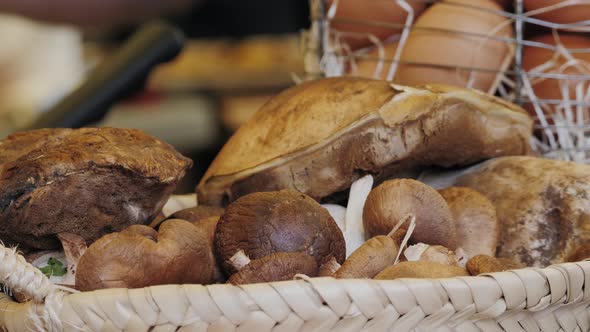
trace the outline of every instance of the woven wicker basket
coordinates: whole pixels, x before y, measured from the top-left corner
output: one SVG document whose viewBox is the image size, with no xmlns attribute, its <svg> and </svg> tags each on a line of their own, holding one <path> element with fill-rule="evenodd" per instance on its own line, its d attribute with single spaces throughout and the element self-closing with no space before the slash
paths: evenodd
<svg viewBox="0 0 590 332">
<path fill-rule="evenodd" d="M 8 295 L 0 295 L 0 328 L 6 331 L 265 331 L 534 331 L 590 331 L 590 262 L 568 263 L 541 269 L 530 268 L 475 277 L 464 277 L 437 280 L 407 279 L 392 281 L 360 280 L 338 280 L 330 278 L 311 278 L 301 277 L 293 281 L 238 286 L 226 285 L 169 285 L 135 289 L 111 289 L 81 293 L 70 293 L 52 285 L 44 275 L 12 250 L 0 247 L 0 281 L 13 290 L 22 292 L 36 300 L 24 304 L 14 303 Z"/>
</svg>

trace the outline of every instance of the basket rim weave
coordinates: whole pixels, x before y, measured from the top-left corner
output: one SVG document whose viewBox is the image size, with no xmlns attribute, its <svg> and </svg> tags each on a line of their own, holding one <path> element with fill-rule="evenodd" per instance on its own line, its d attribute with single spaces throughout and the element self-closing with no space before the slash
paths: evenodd
<svg viewBox="0 0 590 332">
<path fill-rule="evenodd" d="M 0 295 L 0 329 L 7 331 L 283 331 L 392 331 L 590 331 L 589 306 L 590 302 L 590 261 L 559 264 L 543 268 L 529 268 L 489 274 L 473 277 L 460 277 L 445 279 L 406 279 L 390 280 L 311 278 L 299 275 L 296 280 L 237 286 L 224 284 L 207 285 L 165 285 L 134 289 L 109 289 L 69 294 L 65 291 L 45 282 L 46 278 L 13 250 L 0 247 L 0 279 L 5 285 L 25 292 L 36 300 L 26 303 L 14 303 L 8 295 Z"/>
</svg>

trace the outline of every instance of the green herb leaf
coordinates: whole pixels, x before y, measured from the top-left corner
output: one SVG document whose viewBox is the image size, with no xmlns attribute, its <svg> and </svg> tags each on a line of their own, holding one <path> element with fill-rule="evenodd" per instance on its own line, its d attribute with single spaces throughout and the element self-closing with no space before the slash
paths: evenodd
<svg viewBox="0 0 590 332">
<path fill-rule="evenodd" d="M 62 262 L 57 259 L 50 257 L 48 261 L 48 265 L 44 267 L 40 268 L 40 269 L 47 277 L 56 276 L 62 276 L 66 274 L 67 270 L 67 269 Z"/>
</svg>

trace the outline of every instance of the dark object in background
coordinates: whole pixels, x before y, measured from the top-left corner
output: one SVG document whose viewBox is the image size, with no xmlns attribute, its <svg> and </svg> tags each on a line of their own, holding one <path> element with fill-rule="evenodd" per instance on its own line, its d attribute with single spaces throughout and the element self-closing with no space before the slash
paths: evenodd
<svg viewBox="0 0 590 332">
<path fill-rule="evenodd" d="M 169 25 L 158 22 L 152 22 L 144 25 L 108 59 L 96 68 L 92 72 L 82 85 L 67 96 L 50 110 L 42 114 L 29 129 L 36 129 L 57 127 L 72 128 L 79 128 L 101 120 L 113 104 L 141 89 L 150 72 L 159 64 L 172 60 L 180 53 L 184 44 L 184 36 L 180 31 Z"/>
<path fill-rule="evenodd" d="M 308 1 L 304 0 L 249 0 L 245 1 L 227 0 L 210 0 L 197 7 L 190 13 L 183 17 L 179 17 L 176 21 L 189 37 L 195 38 L 208 37 L 234 37 L 238 38 L 258 34 L 281 34 L 297 32 L 309 26 L 309 10 Z"/>
<path fill-rule="evenodd" d="M 249 0 L 245 1 L 233 0 L 209 0 L 195 5 L 193 9 L 184 14 L 167 18 L 182 29 L 188 38 L 241 38 L 254 35 L 271 35 L 296 33 L 309 27 L 310 23 L 309 14 L 309 5 L 307 0 Z M 114 31 L 102 38 L 113 41 L 120 41 L 126 39 L 133 29 L 123 29 Z"/>
</svg>

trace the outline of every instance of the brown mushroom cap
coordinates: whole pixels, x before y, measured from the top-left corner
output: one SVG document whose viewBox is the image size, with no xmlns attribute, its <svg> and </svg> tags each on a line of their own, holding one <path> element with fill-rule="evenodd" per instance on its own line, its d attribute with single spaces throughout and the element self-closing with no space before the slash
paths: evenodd
<svg viewBox="0 0 590 332">
<path fill-rule="evenodd" d="M 195 224 L 201 220 L 211 217 L 218 217 L 222 215 L 224 211 L 223 208 L 201 205 L 193 207 L 184 209 L 176 212 L 172 214 L 167 218 L 159 219 L 161 220 L 155 219 L 149 226 L 157 229 L 159 225 L 165 220 L 174 219 L 179 219 L 188 221 Z"/>
<path fill-rule="evenodd" d="M 336 260 L 333 256 L 330 259 L 319 267 L 318 276 L 319 277 L 329 277 L 333 275 L 341 266 Z"/>
<path fill-rule="evenodd" d="M 445 265 L 460 266 L 460 264 L 456 254 L 445 247 L 438 245 L 426 245 L 421 243 L 409 247 L 404 251 L 404 255 L 408 261 L 425 261 L 434 262 Z"/>
<path fill-rule="evenodd" d="M 366 232 L 369 236 L 384 235 L 389 233 L 400 220 L 410 213 L 416 217 L 416 226 L 411 238 L 415 242 L 420 242 L 430 244 L 440 244 L 452 250 L 456 248 L 456 238 L 455 227 L 451 212 L 443 197 L 434 189 L 420 182 L 409 179 L 395 179 L 383 183 L 371 191 L 364 206 L 363 219 Z"/>
<path fill-rule="evenodd" d="M 483 273 L 487 273 L 500 272 L 508 269 L 496 258 L 491 256 L 485 255 L 478 255 L 471 258 L 466 264 L 466 268 L 471 275 L 475 276 Z"/>
<path fill-rule="evenodd" d="M 418 87 L 402 87 L 383 80 L 374 80 L 344 77 L 309 81 L 295 86 L 274 97 L 231 137 L 216 157 L 197 187 L 199 201 L 211 205 L 222 205 L 248 193 L 287 189 L 293 189 L 319 200 L 345 190 L 364 172 L 380 175 L 380 180 L 423 166 L 443 166 L 466 165 L 500 155 L 524 154 L 530 150 L 528 139 L 531 135 L 533 122 L 524 110 L 498 98 L 472 90 L 432 84 Z"/>
<path fill-rule="evenodd" d="M 568 254 L 565 260 L 567 262 L 578 262 L 590 258 L 590 246 L 589 244 L 585 244 L 578 247 Z"/>
<path fill-rule="evenodd" d="M 204 232 L 187 221 L 181 220 L 168 220 L 161 224 L 159 233 L 147 226 L 135 225 L 119 233 L 109 234 L 101 238 L 89 247 L 79 261 L 76 279 L 76 289 L 83 291 L 89 291 L 98 289 L 119 287 L 126 288 L 139 288 L 153 285 L 172 284 L 207 284 L 213 282 L 214 272 L 214 260 L 207 236 Z"/>
<path fill-rule="evenodd" d="M 198 206 L 181 210 L 174 213 L 168 219 L 180 219 L 188 221 L 192 223 L 196 222 L 203 219 L 211 217 L 220 216 L 224 213 L 224 209 L 219 207 L 208 206 L 202 205 Z"/>
<path fill-rule="evenodd" d="M 526 266 L 519 262 L 514 259 L 510 258 L 503 258 L 499 257 L 501 258 L 497 258 L 500 263 L 502 263 L 506 270 L 510 270 L 519 269 L 525 268 Z"/>
<path fill-rule="evenodd" d="M 242 197 L 228 206 L 217 225 L 214 242 L 216 256 L 227 274 L 233 274 L 236 270 L 231 265 L 229 259 L 240 250 L 253 260 L 278 252 L 305 252 L 316 259 L 319 266 L 334 256 L 340 264 L 345 258 L 345 242 L 341 231 L 326 209 L 322 207 L 315 201 L 306 195 L 288 190 L 275 192 L 263 192 L 250 194 Z"/>
<path fill-rule="evenodd" d="M 393 238 L 384 235 L 380 235 L 367 240 L 364 244 L 351 254 L 337 271 L 333 275 L 333 277 L 342 279 L 349 278 L 372 278 L 387 267 L 394 264 L 399 251 L 399 247 Z"/>
<path fill-rule="evenodd" d="M 213 216 L 206 218 L 202 219 L 198 219 L 197 221 L 191 223 L 203 231 L 206 235 L 209 241 L 209 246 L 211 250 L 211 253 L 215 258 L 214 253 L 213 244 L 216 227 L 220 217 L 218 216 Z M 215 273 L 214 274 L 214 280 L 217 282 L 225 282 L 225 277 L 222 272 L 221 269 L 216 260 L 215 259 L 214 269 Z"/>
<path fill-rule="evenodd" d="M 496 214 L 496 209 L 489 199 L 475 190 L 464 187 L 452 187 L 438 191 L 448 204 L 455 222 L 455 226 L 457 237 L 457 246 L 465 250 L 470 257 L 477 255 L 484 255 L 495 256 L 499 233 L 499 223 Z"/>
<path fill-rule="evenodd" d="M 460 267 L 445 265 L 433 262 L 423 261 L 417 261 L 413 262 L 401 262 L 386 269 L 380 272 L 374 279 L 383 280 L 389 280 L 401 278 L 449 278 L 461 276 L 469 276 L 466 270 Z"/>
<path fill-rule="evenodd" d="M 228 282 L 235 285 L 292 280 L 295 275 L 302 274 L 312 277 L 317 276 L 318 270 L 318 265 L 314 258 L 302 252 L 293 252 L 289 253 L 283 252 L 278 252 L 261 258 L 255 259 L 251 261 L 228 279 Z"/>
</svg>

